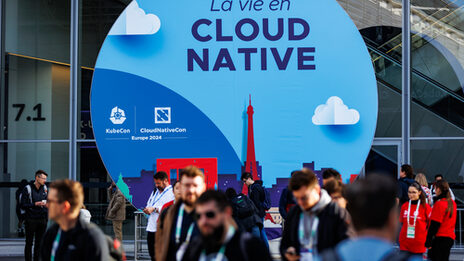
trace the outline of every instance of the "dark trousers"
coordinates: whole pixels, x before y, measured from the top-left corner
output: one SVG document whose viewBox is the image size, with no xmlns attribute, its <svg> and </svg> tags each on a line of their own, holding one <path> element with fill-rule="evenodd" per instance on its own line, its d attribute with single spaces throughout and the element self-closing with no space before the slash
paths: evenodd
<svg viewBox="0 0 464 261">
<path fill-rule="evenodd" d="M 34 241 L 34 261 L 38 261 L 39 259 L 40 249 L 42 238 L 47 226 L 47 219 L 26 219 L 25 223 L 26 241 L 24 253 L 26 261 L 32 261 L 32 246 Z M 34 239 L 35 237 L 35 242 Z"/>
<path fill-rule="evenodd" d="M 147 243 L 149 254 L 151 258 L 152 261 L 155 261 L 155 233 L 157 232 L 148 232 L 147 230 Z"/>
<path fill-rule="evenodd" d="M 428 258 L 433 261 L 448 261 L 449 259 L 450 254 L 450 250 L 453 244 L 454 244 L 454 240 L 450 238 L 446 237 L 437 237 L 433 239 L 432 244 L 432 248 L 429 250 L 428 254 Z"/>
</svg>

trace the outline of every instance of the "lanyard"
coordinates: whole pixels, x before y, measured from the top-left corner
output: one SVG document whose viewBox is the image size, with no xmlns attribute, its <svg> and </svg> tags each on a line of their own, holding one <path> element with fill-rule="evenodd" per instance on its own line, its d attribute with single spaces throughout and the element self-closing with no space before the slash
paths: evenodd
<svg viewBox="0 0 464 261">
<path fill-rule="evenodd" d="M 220 261 L 224 259 L 225 255 L 226 244 L 227 244 L 234 235 L 235 233 L 235 229 L 234 227 L 230 225 L 225 239 L 224 242 L 218 252 L 216 256 L 215 261 Z M 204 249 L 201 253 L 201 255 L 199 260 L 202 261 L 206 261 L 206 254 Z M 245 252 L 244 254 L 246 254 Z"/>
<path fill-rule="evenodd" d="M 183 203 L 180 207 L 177 221 L 176 225 L 175 238 L 176 244 L 178 244 L 180 243 L 181 231 L 184 213 L 184 205 Z M 186 242 L 188 243 L 189 242 L 193 232 L 194 226 L 194 221 L 189 227 L 185 241 Z"/>
<path fill-rule="evenodd" d="M 318 216 L 314 216 L 311 226 L 311 230 L 309 236 L 309 240 L 305 235 L 304 214 L 302 213 L 300 214 L 299 229 L 299 234 L 298 232 L 299 238 L 300 244 L 301 244 L 310 251 L 312 251 L 313 245 L 315 243 L 317 236 L 317 230 L 319 222 Z"/>
<path fill-rule="evenodd" d="M 56 252 L 58 248 L 61 236 L 61 229 L 59 229 L 52 246 L 51 257 L 50 261 L 54 261 L 55 259 Z"/>
<path fill-rule="evenodd" d="M 416 211 L 414 213 L 414 226 L 413 224 L 414 228 L 416 224 L 416 220 L 419 213 L 420 201 L 421 200 L 418 200 L 417 207 L 416 206 Z M 411 204 L 411 200 L 409 200 L 409 202 L 407 216 L 408 225 L 410 225 L 410 221 L 409 223 L 410 217 L 410 212 Z"/>
<path fill-rule="evenodd" d="M 161 194 L 160 195 L 158 188 L 156 192 L 153 197 L 152 195 L 150 198 L 148 203 L 148 207 L 153 207 L 162 197 L 165 193 L 172 189 L 172 187 L 170 184 L 169 186 L 165 188 Z M 152 194 L 153 195 L 153 191 Z"/>
</svg>

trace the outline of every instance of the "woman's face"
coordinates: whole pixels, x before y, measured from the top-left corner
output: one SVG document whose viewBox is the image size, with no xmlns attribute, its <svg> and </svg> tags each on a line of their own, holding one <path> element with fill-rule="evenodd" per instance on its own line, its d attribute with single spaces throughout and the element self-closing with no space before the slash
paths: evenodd
<svg viewBox="0 0 464 261">
<path fill-rule="evenodd" d="M 436 195 L 439 196 L 441 193 L 440 187 L 439 189 L 438 186 L 435 190 Z"/>
<path fill-rule="evenodd" d="M 418 200 L 421 192 L 417 190 L 418 189 L 412 186 L 410 186 L 408 190 L 408 195 L 410 200 Z"/>
</svg>

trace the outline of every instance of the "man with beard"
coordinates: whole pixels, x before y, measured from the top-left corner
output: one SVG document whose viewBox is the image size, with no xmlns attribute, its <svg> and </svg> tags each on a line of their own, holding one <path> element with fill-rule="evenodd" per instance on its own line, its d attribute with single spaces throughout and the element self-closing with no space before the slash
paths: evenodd
<svg viewBox="0 0 464 261">
<path fill-rule="evenodd" d="M 261 260 L 266 261 L 272 259 L 267 248 L 262 241 L 255 237 L 252 237 L 249 233 L 239 231 L 232 217 L 232 209 L 225 195 L 221 192 L 213 190 L 208 190 L 199 197 L 195 206 L 195 218 L 201 235 L 192 240 L 187 249 L 183 257 L 182 261 L 207 260 L 239 261 L 246 260 Z"/>
<path fill-rule="evenodd" d="M 205 182 L 205 177 L 202 171 L 196 167 L 192 166 L 188 166 L 180 171 L 181 199 L 167 209 L 167 213 L 163 218 L 159 220 L 157 229 L 155 246 L 156 250 L 156 260 L 161 261 L 170 260 L 181 260 L 186 248 L 191 239 L 198 235 L 199 231 L 194 221 L 194 205 L 200 195 L 204 192 L 206 187 Z"/>
<path fill-rule="evenodd" d="M 147 243 L 150 256 L 152 261 L 156 260 L 155 259 L 155 236 L 157 228 L 157 223 L 162 207 L 168 202 L 174 200 L 174 196 L 172 188 L 168 180 L 167 174 L 163 171 L 158 171 L 160 172 L 155 173 L 154 178 L 155 190 L 151 194 L 147 202 L 147 207 L 142 211 L 146 214 L 150 215 L 148 220 L 147 229 Z"/>
</svg>

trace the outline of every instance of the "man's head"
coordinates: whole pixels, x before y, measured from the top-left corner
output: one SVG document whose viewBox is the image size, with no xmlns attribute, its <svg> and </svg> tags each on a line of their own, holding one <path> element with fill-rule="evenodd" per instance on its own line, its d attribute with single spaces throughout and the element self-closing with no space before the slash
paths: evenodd
<svg viewBox="0 0 464 261">
<path fill-rule="evenodd" d="M 435 176 L 435 181 L 438 181 L 443 179 L 443 175 L 442 174 L 438 174 L 436 175 Z"/>
<path fill-rule="evenodd" d="M 212 239 L 210 240 L 215 241 L 220 241 L 222 235 L 224 231 L 224 227 L 232 216 L 232 209 L 230 206 L 225 194 L 219 191 L 213 190 L 206 190 L 198 199 L 195 205 L 195 213 L 198 226 L 201 233 L 204 238 Z"/>
<path fill-rule="evenodd" d="M 325 169 L 322 174 L 323 181 L 323 185 L 324 187 L 326 183 L 331 180 L 341 181 L 341 177 L 340 173 L 336 170 L 332 168 L 328 168 L 330 169 Z"/>
<path fill-rule="evenodd" d="M 206 187 L 204 174 L 201 170 L 194 166 L 188 166 L 180 171 L 181 194 L 183 202 L 188 206 L 193 206 L 195 202 L 201 194 L 205 191 Z"/>
<path fill-rule="evenodd" d="M 50 190 L 48 194 L 47 205 L 49 218 L 57 222 L 60 220 L 76 216 L 79 214 L 79 211 L 82 207 L 84 199 L 83 188 L 80 182 L 65 179 L 56 181 L 50 184 Z"/>
<path fill-rule="evenodd" d="M 47 180 L 48 175 L 45 171 L 41 170 L 37 170 L 35 174 L 35 183 L 36 181 L 39 185 L 43 186 Z"/>
<path fill-rule="evenodd" d="M 387 176 L 375 174 L 371 174 L 365 179 L 359 180 L 349 186 L 346 191 L 347 209 L 351 215 L 354 228 L 361 234 L 365 231 L 377 231 L 382 232 L 390 241 L 395 239 L 398 223 L 398 213 L 396 199 L 397 187 L 395 181 L 391 178 Z"/>
<path fill-rule="evenodd" d="M 412 166 L 407 164 L 405 164 L 401 166 L 400 173 L 400 178 L 405 178 L 414 179 L 414 175 Z"/>
<path fill-rule="evenodd" d="M 155 186 L 159 191 L 163 191 L 169 184 L 168 176 L 167 176 L 166 172 L 162 171 L 159 171 L 154 174 L 154 182 Z"/>
<path fill-rule="evenodd" d="M 241 176 L 241 180 L 248 186 L 249 186 L 254 183 L 253 177 L 251 173 L 247 172 L 243 172 Z"/>
<path fill-rule="evenodd" d="M 295 199 L 300 207 L 304 210 L 308 210 L 314 206 L 320 199 L 320 193 L 321 189 L 316 176 L 313 171 L 308 169 L 304 169 L 300 171 L 295 171 L 290 179 L 289 184 L 289 188 L 292 192 Z"/>
</svg>

